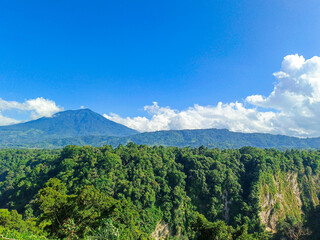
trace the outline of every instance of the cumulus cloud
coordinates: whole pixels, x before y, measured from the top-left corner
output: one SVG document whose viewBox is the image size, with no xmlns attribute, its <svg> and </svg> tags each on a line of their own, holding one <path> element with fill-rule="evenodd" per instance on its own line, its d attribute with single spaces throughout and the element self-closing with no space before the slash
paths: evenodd
<svg viewBox="0 0 320 240">
<path fill-rule="evenodd" d="M 0 126 L 13 124 L 18 123 L 19 123 L 19 121 L 15 119 L 3 116 L 0 112 Z"/>
<path fill-rule="evenodd" d="M 20 110 L 25 111 L 30 113 L 31 120 L 32 119 L 36 119 L 42 117 L 50 117 L 55 113 L 63 110 L 64 109 L 58 106 L 57 106 L 55 102 L 51 100 L 42 98 L 43 97 L 38 97 L 40 98 L 26 100 L 25 102 L 9 101 L 3 100 L 5 99 L 0 98 L 0 111 L 13 110 Z M 15 119 L 9 118 L 3 115 L 3 113 L 0 113 L 0 125 L 7 125 L 15 123 L 18 123 L 19 121 Z"/>
<path fill-rule="evenodd" d="M 104 114 L 106 118 L 125 125 L 139 131 L 150 131 L 178 129 L 226 128 L 232 131 L 247 132 L 260 132 L 304 137 L 309 136 L 320 136 L 320 57 L 314 57 L 305 61 L 303 56 L 295 55 L 289 55 L 284 58 L 280 71 L 273 74 L 277 81 L 272 92 L 268 96 L 256 95 L 248 96 L 244 102 L 224 103 L 220 102 L 214 106 L 203 106 L 195 105 L 187 109 L 181 111 L 173 109 L 169 107 L 160 107 L 156 101 L 151 105 L 144 108 L 148 113 L 150 117 L 143 117 L 123 118 L 116 114 L 112 113 L 108 115 Z"/>
<path fill-rule="evenodd" d="M 153 102 L 153 105 L 144 108 L 153 117 L 149 118 L 144 117 L 122 118 L 116 114 L 109 114 L 111 115 L 104 114 L 105 117 L 111 120 L 125 125 L 131 128 L 141 131 L 148 131 L 190 129 L 219 128 L 227 128 L 233 131 L 251 132 L 255 129 L 262 132 L 271 131 L 272 126 L 271 121 L 275 114 L 271 112 L 263 113 L 259 112 L 255 109 L 248 109 L 244 107 L 242 103 L 237 102 L 228 104 L 218 103 L 217 106 L 205 106 L 195 105 L 183 111 L 174 110 L 169 107 L 159 107 L 157 102 Z"/>
</svg>

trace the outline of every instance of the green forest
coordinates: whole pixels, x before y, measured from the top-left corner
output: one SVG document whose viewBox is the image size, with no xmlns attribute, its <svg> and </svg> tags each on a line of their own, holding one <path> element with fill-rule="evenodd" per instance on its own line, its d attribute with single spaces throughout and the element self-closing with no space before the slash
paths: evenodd
<svg viewBox="0 0 320 240">
<path fill-rule="evenodd" d="M 320 239 L 320 150 L 290 150 L 262 149 L 251 147 L 221 150 L 216 148 L 212 149 L 206 147 L 186 148 L 140 145 L 129 143 L 125 146 L 121 145 L 115 148 L 109 145 L 98 147 L 70 145 L 58 150 L 28 149 L 0 149 L 0 238 L 5 239 L 152 239 L 250 239 Z"/>
</svg>

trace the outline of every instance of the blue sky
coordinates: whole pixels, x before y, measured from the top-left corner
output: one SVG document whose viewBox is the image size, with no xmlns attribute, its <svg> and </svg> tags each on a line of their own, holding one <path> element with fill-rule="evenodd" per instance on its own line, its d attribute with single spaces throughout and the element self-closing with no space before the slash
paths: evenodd
<svg viewBox="0 0 320 240">
<path fill-rule="evenodd" d="M 59 108 L 70 109 L 77 109 L 84 106 L 117 121 L 133 127 L 124 120 L 128 117 L 132 120 L 137 116 L 151 118 L 158 113 L 145 111 L 144 106 L 156 106 L 151 102 L 158 102 L 159 109 L 173 109 L 181 113 L 197 104 L 201 106 L 216 106 L 220 101 L 224 104 L 240 102 L 247 108 L 254 102 L 246 101 L 248 96 L 256 95 L 269 96 L 278 82 L 272 74 L 281 70 L 281 63 L 285 56 L 298 53 L 308 59 L 320 55 L 320 6 L 318 1 L 272 0 L 262 1 L 83 1 L 1 1 L 0 7 L 0 98 L 5 102 L 15 102 L 25 104 L 20 109 L 0 107 L 2 116 L 18 120 L 32 118 L 28 112 L 33 111 L 34 117 L 51 114 L 28 106 L 27 100 L 41 98 L 54 102 Z M 263 112 L 272 107 L 272 112 L 283 111 L 273 106 L 260 105 L 255 103 L 253 107 Z M 317 135 L 318 133 L 305 132 L 300 134 L 282 131 L 292 135 Z M 243 131 L 258 131 L 258 129 L 243 128 Z M 111 117 L 111 113 L 116 113 L 119 118 Z M 175 126 L 167 128 L 183 128 Z M 219 127 L 213 124 L 208 126 Z"/>
</svg>

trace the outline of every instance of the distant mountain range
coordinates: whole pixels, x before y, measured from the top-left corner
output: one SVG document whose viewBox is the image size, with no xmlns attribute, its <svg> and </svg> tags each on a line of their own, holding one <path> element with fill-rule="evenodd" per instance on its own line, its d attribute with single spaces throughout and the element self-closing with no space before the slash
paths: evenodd
<svg viewBox="0 0 320 240">
<path fill-rule="evenodd" d="M 79 110 L 71 110 L 58 113 L 49 118 L 42 118 L 24 123 L 0 127 L 0 148 L 60 148 L 70 144 L 77 145 L 86 145 L 101 146 L 107 144 L 115 146 L 132 142 L 139 144 L 184 147 L 195 147 L 204 146 L 212 148 L 240 148 L 244 146 L 252 146 L 262 148 L 266 148 L 289 149 L 293 148 L 304 149 L 320 149 L 320 138 L 307 138 L 303 139 L 281 135 L 276 135 L 260 133 L 242 133 L 234 132 L 224 129 L 179 130 L 162 131 L 141 133 L 122 125 L 109 120 L 98 114 L 88 109 L 83 109 Z"/>
</svg>

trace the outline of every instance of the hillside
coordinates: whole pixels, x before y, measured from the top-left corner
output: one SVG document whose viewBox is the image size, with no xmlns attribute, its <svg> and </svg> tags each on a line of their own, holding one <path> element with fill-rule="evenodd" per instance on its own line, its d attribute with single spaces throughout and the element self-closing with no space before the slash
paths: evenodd
<svg viewBox="0 0 320 240">
<path fill-rule="evenodd" d="M 82 109 L 80 110 L 70 110 L 57 113 L 50 117 L 45 117 L 35 120 L 18 124 L 0 127 L 0 145 L 15 146 L 21 144 L 28 145 L 45 139 L 73 137 L 90 135 L 125 136 L 136 134 L 136 131 L 127 127 L 109 120 L 89 109 Z"/>
<path fill-rule="evenodd" d="M 302 239 L 315 240 L 320 238 L 320 210 L 319 206 L 320 186 L 320 151 L 292 150 L 283 152 L 272 149 L 263 150 L 251 147 L 226 150 L 199 148 L 148 147 L 144 145 L 130 144 L 116 148 L 108 146 L 98 148 L 94 147 L 69 146 L 61 150 L 0 150 L 0 227 L 0 234 L 17 239 L 18 234 L 40 235 L 55 239 L 153 239 L 178 239 L 235 240 Z M 19 239 L 41 239 L 39 237 Z"/>
<path fill-rule="evenodd" d="M 125 145 L 130 142 L 152 146 L 157 145 L 181 147 L 198 147 L 203 146 L 211 148 L 219 148 L 223 149 L 240 148 L 246 146 L 250 146 L 262 148 L 291 149 L 320 149 L 320 138 L 306 138 L 306 139 L 277 135 L 258 133 L 242 133 L 232 132 L 225 129 L 203 129 L 199 130 L 176 130 L 142 133 L 124 137 L 96 136 L 86 136 L 71 138 L 52 139 L 38 142 L 32 145 L 15 146 L 18 147 L 53 148 L 60 148 L 69 145 L 83 145 L 102 146 L 108 144 L 115 147 L 120 144 Z"/>
</svg>

